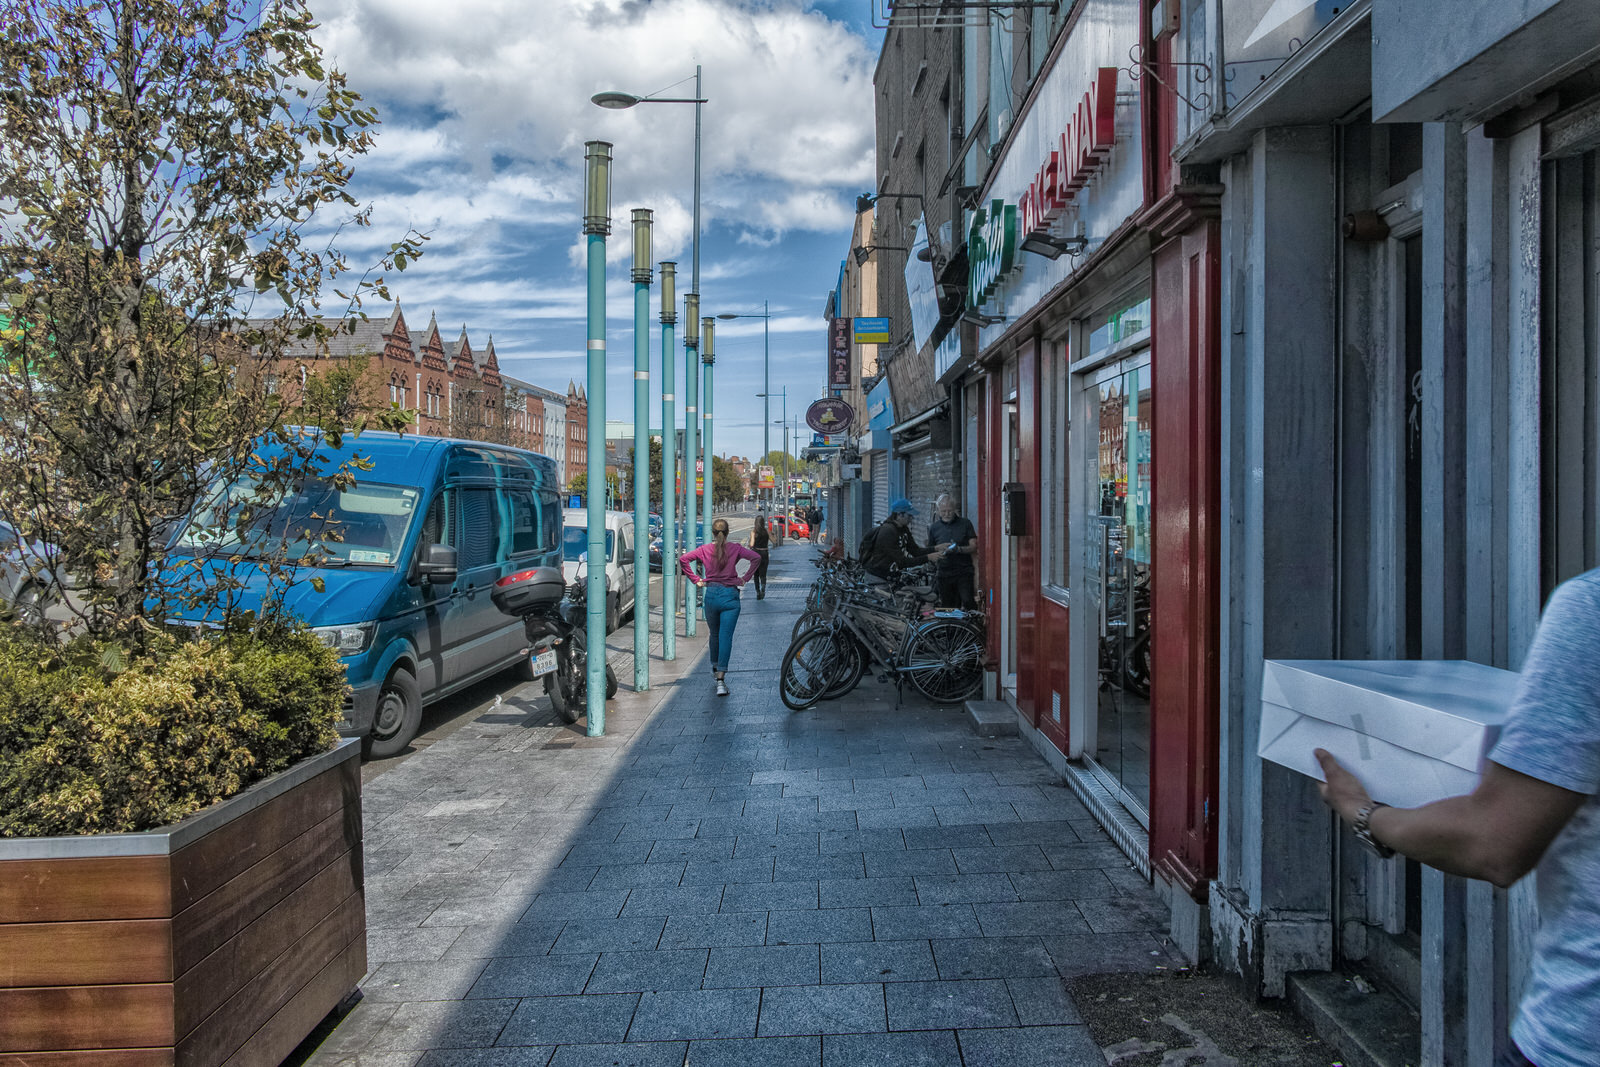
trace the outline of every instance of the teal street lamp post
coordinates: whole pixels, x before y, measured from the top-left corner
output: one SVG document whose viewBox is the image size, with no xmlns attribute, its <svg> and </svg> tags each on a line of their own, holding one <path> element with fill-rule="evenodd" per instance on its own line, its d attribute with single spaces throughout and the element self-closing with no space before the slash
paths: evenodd
<svg viewBox="0 0 1600 1067">
<path fill-rule="evenodd" d="M 663 658 L 668 661 L 675 660 L 677 585 L 676 550 L 677 502 L 677 456 L 674 406 L 675 366 L 675 347 L 674 328 L 676 321 L 675 262 L 660 262 L 661 277 L 660 318 L 662 326 L 662 417 L 663 457 L 662 462 L 663 522 L 662 545 Z"/>
<path fill-rule="evenodd" d="M 697 497 L 696 492 L 696 461 L 698 457 L 699 403 L 699 293 L 689 293 L 685 299 L 686 401 L 685 406 L 686 440 L 685 445 L 685 475 L 686 519 L 684 537 L 685 553 L 696 548 Z M 684 590 L 687 636 L 695 636 L 697 630 L 696 613 L 697 592 L 692 582 L 684 582 Z"/>
<path fill-rule="evenodd" d="M 704 443 L 703 520 L 707 536 L 710 536 L 713 519 L 714 493 L 713 408 L 714 337 L 715 322 L 712 317 L 702 318 L 702 341 L 701 356 L 704 373 Z"/>
<path fill-rule="evenodd" d="M 763 392 L 760 396 L 764 399 L 763 426 L 763 452 L 757 469 L 759 478 L 759 469 L 770 453 L 770 405 L 766 398 L 770 397 L 770 337 L 769 333 L 770 317 L 768 302 L 763 300 L 763 313 L 723 313 L 718 315 L 718 319 L 729 320 L 744 318 L 761 318 L 763 322 L 764 375 Z M 771 501 L 770 495 L 768 499 L 769 505 Z"/>
<path fill-rule="evenodd" d="M 786 503 L 788 492 L 788 452 L 787 439 L 784 443 L 782 498 Z M 774 421 L 778 424 L 787 427 L 787 386 L 781 390 L 783 418 L 779 420 L 768 420 L 770 425 Z M 780 529 L 787 535 L 789 523 L 787 505 L 781 507 L 781 512 L 785 517 Z M 764 398 L 770 398 L 770 392 L 759 394 Z M 775 489 L 775 498 L 779 495 Z M 785 428 L 785 437 L 787 432 Z"/>
<path fill-rule="evenodd" d="M 690 98 L 643 97 L 620 91 L 609 91 L 593 94 L 591 102 L 608 109 L 621 110 L 648 103 L 690 103 L 694 105 L 692 273 L 690 292 L 686 298 L 686 315 L 684 344 L 687 349 L 697 348 L 698 307 L 700 275 L 702 105 L 707 102 L 703 92 L 702 68 L 697 64 L 695 75 L 695 94 Z M 686 440 L 686 462 L 696 455 L 695 440 L 698 371 L 694 359 L 686 354 L 687 387 L 685 400 Z M 685 551 L 695 548 L 693 481 L 686 481 L 685 491 L 690 503 L 685 531 Z M 694 586 L 685 582 L 686 634 L 693 637 L 696 632 Z M 671 541 L 663 540 L 663 575 L 676 571 L 677 557 L 671 553 Z M 671 422 L 663 422 L 664 443 L 674 435 L 676 429 Z M 675 601 L 669 597 L 664 602 L 664 619 L 671 618 L 665 612 L 675 611 Z M 663 390 L 674 386 L 672 375 L 665 375 Z M 693 470 L 686 470 L 686 479 L 693 479 Z M 674 624 L 663 628 L 670 633 Z"/>
<path fill-rule="evenodd" d="M 649 493 L 649 333 L 648 326 L 649 292 L 651 280 L 651 210 L 635 208 L 632 213 L 633 231 L 634 337 L 634 461 L 633 465 L 634 557 L 634 680 L 636 692 L 649 689 L 649 569 L 648 565 Z"/>
<path fill-rule="evenodd" d="M 610 185 L 611 143 L 592 140 L 586 144 L 586 173 L 583 230 L 587 237 L 587 480 L 586 491 L 588 542 L 586 644 L 591 653 L 587 658 L 586 701 L 588 737 L 604 736 L 606 686 L 605 669 L 606 626 L 605 479 L 606 296 L 605 289 L 605 246 L 610 227 L 611 190 Z"/>
</svg>

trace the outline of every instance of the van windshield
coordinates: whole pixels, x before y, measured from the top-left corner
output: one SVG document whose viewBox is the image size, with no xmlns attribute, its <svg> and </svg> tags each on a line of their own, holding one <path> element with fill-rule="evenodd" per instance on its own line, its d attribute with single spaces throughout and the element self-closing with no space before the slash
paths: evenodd
<svg viewBox="0 0 1600 1067">
<path fill-rule="evenodd" d="M 418 507 L 421 488 L 364 482 L 340 490 L 325 478 L 306 479 L 287 489 L 271 488 L 248 476 L 216 488 L 171 545 L 174 552 L 255 560 L 279 559 L 309 566 L 395 566 Z"/>
<path fill-rule="evenodd" d="M 577 562 L 582 554 L 588 551 L 588 527 L 564 526 L 563 537 L 563 556 L 566 561 Z M 605 552 L 607 560 L 613 559 L 615 552 L 615 532 L 608 529 L 605 534 Z"/>
</svg>

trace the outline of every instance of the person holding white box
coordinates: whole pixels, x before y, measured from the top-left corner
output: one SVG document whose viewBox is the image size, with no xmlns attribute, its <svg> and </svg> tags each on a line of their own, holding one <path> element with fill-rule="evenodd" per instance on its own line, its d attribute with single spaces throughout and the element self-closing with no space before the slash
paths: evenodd
<svg viewBox="0 0 1600 1067">
<path fill-rule="evenodd" d="M 1589 1067 L 1600 1062 L 1600 572 L 1599 568 L 1570 579 L 1553 593 L 1528 653 L 1514 700 L 1473 792 L 1412 808 L 1395 808 L 1373 801 L 1361 782 L 1323 748 L 1314 752 L 1326 776 L 1320 793 L 1363 842 L 1383 856 L 1400 853 L 1445 872 L 1508 887 L 1537 867 L 1540 920 L 1526 986 L 1511 1032 L 1512 1045 L 1499 1067 Z"/>
</svg>

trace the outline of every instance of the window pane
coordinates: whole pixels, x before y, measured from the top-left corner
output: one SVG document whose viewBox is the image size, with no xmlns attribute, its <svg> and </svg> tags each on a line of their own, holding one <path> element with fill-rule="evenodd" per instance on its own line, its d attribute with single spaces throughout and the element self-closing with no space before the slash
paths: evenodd
<svg viewBox="0 0 1600 1067">
<path fill-rule="evenodd" d="M 459 492 L 461 525 L 457 544 L 459 569 L 464 571 L 492 564 L 499 559 L 500 532 L 495 509 L 495 489 L 466 489 Z"/>
</svg>

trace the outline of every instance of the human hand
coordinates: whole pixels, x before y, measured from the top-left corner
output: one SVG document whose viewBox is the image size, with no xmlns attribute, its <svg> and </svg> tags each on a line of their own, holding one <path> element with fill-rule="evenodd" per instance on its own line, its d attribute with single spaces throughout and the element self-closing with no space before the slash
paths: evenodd
<svg viewBox="0 0 1600 1067">
<path fill-rule="evenodd" d="M 1345 820 L 1353 824 L 1357 814 L 1362 808 L 1371 802 L 1371 798 L 1358 778 L 1344 767 L 1332 754 L 1318 747 L 1313 752 L 1324 773 L 1325 781 L 1319 784 L 1319 792 L 1323 801 Z"/>
</svg>

